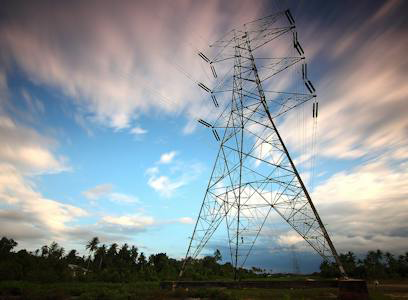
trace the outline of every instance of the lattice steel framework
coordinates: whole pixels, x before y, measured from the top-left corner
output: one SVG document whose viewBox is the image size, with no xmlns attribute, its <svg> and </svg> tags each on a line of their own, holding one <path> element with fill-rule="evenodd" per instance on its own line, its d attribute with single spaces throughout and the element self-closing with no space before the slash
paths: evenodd
<svg viewBox="0 0 408 300">
<path fill-rule="evenodd" d="M 203 53 L 198 53 L 203 60 L 210 64 L 213 75 L 217 77 L 215 67 L 217 63 L 233 62 L 232 74 L 221 80 L 211 89 L 202 83 L 197 83 L 211 98 L 215 106 L 219 107 L 218 99 L 227 93 L 231 95 L 229 102 L 214 122 L 209 122 L 199 119 L 200 123 L 210 128 L 220 145 L 212 173 L 187 251 L 185 263 L 188 257 L 196 258 L 219 226 L 224 221 L 227 227 L 230 253 L 235 270 L 244 265 L 269 215 L 273 211 L 278 214 L 325 259 L 335 259 L 343 277 L 345 273 L 333 244 L 278 130 L 275 119 L 291 109 L 315 98 L 315 90 L 307 75 L 307 68 L 304 62 L 304 52 L 298 40 L 293 17 L 288 10 L 246 24 L 239 28 L 231 31 L 224 37 L 210 46 L 219 50 L 212 60 Z M 299 79 L 303 88 L 300 92 L 280 92 L 264 89 L 270 79 L 298 64 L 302 63 Z M 256 56 L 256 51 L 272 41 L 284 35 L 291 35 L 295 56 L 267 58 L 263 57 L 264 53 L 260 52 L 261 57 Z M 317 103 L 313 103 L 313 116 L 317 115 Z"/>
</svg>

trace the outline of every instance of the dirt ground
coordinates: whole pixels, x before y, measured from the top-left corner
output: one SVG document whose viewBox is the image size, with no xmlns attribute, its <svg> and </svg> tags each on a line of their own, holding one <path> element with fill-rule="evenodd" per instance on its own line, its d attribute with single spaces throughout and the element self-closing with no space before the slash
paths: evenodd
<svg viewBox="0 0 408 300">
<path fill-rule="evenodd" d="M 395 299 L 401 300 L 405 299 L 406 300 L 408 299 L 408 282 L 405 282 L 401 283 L 380 283 L 378 287 L 375 287 L 375 285 L 371 283 L 367 284 L 370 291 L 370 293 L 375 293 L 382 294 L 394 300 Z"/>
</svg>

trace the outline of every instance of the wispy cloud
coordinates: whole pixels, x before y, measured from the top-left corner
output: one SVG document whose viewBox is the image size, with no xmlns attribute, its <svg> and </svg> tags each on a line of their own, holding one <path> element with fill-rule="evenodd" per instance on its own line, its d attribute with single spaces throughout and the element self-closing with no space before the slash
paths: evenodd
<svg viewBox="0 0 408 300">
<path fill-rule="evenodd" d="M 84 196 L 87 198 L 91 200 L 96 200 L 103 196 L 105 196 L 111 193 L 113 188 L 113 185 L 109 183 L 104 184 L 98 185 L 93 188 L 87 190 L 83 192 Z"/>
<path fill-rule="evenodd" d="M 163 164 L 168 164 L 172 162 L 177 153 L 176 151 L 170 151 L 172 152 L 164 153 L 160 156 L 160 159 L 158 163 Z"/>
<path fill-rule="evenodd" d="M 195 76 L 202 76 L 200 61 L 194 47 L 203 48 L 207 46 L 214 33 L 220 27 L 224 28 L 227 23 L 241 23 L 255 17 L 262 4 L 243 2 L 238 5 L 222 3 L 217 1 L 194 3 L 181 2 L 176 4 L 146 1 L 126 1 L 114 9 L 118 12 L 113 14 L 108 1 L 102 5 L 94 3 L 66 3 L 58 5 L 41 3 L 9 7 L 11 18 L 3 21 L 0 33 L 0 40 L 2 47 L 2 61 L 4 65 L 14 62 L 22 69 L 35 84 L 43 84 L 56 88 L 74 100 L 74 103 L 80 107 L 79 113 L 90 114 L 97 123 L 116 129 L 132 128 L 133 123 L 138 116 L 153 109 L 172 114 L 184 112 L 188 115 L 195 115 L 209 105 L 198 100 L 202 98 L 199 89 L 185 77 L 180 68 L 187 69 Z M 228 5 L 231 14 L 227 19 L 219 9 L 220 5 Z M 160 6 L 159 13 L 156 6 Z"/>
<path fill-rule="evenodd" d="M 195 222 L 189 217 L 182 217 L 177 219 L 171 220 L 159 220 L 151 216 L 138 214 L 133 215 L 107 216 L 102 217 L 101 221 L 99 223 L 100 226 L 107 226 L 112 228 L 118 231 L 131 233 L 144 231 L 154 227 L 171 224 L 192 224 Z"/>
<path fill-rule="evenodd" d="M 183 218 L 179 218 L 178 221 L 179 222 L 183 224 L 193 224 L 196 222 L 190 217 L 181 217 Z"/>
<path fill-rule="evenodd" d="M 112 201 L 122 203 L 135 203 L 139 202 L 138 198 L 134 196 L 121 193 L 112 193 L 109 195 L 109 199 Z"/>
<path fill-rule="evenodd" d="M 54 139 L 44 136 L 32 129 L 24 126 L 16 122 L 11 118 L 5 115 L 0 115 L 0 134 L 1 138 L 0 151 L 0 161 L 7 162 L 15 166 L 23 172 L 28 174 L 55 173 L 65 171 L 70 169 L 64 156 L 58 156 L 54 153 L 57 143 Z"/>
<path fill-rule="evenodd" d="M 171 197 L 175 191 L 186 184 L 187 182 L 184 178 L 180 178 L 176 180 L 172 180 L 167 176 L 162 176 L 153 176 L 149 178 L 148 183 L 149 186 L 158 192 L 163 196 L 167 197 Z"/>
<path fill-rule="evenodd" d="M 313 195 L 317 206 L 330 231 L 334 235 L 334 239 L 340 249 L 344 251 L 351 249 L 357 251 L 364 251 L 378 248 L 390 251 L 404 252 L 408 236 L 407 231 L 403 229 L 408 219 L 408 184 L 407 162 L 403 163 L 396 168 L 388 164 L 386 160 L 381 159 L 347 171 L 336 173 L 325 182 L 317 187 Z"/>
<path fill-rule="evenodd" d="M 192 163 L 188 164 L 182 161 L 183 160 L 174 161 L 174 157 L 178 154 L 174 151 L 162 154 L 159 161 L 155 164 L 163 165 L 160 169 L 157 165 L 147 169 L 145 174 L 149 176 L 147 184 L 161 195 L 168 198 L 172 197 L 175 192 L 195 179 L 202 172 L 203 166 L 199 163 Z M 169 170 L 165 170 L 170 174 L 166 175 L 163 175 L 164 166 Z"/>
<path fill-rule="evenodd" d="M 135 135 L 143 135 L 147 133 L 148 132 L 147 130 L 140 127 L 135 127 L 131 129 L 130 132 Z"/>
<path fill-rule="evenodd" d="M 21 174 L 16 168 L 9 164 L 0 163 L 0 203 L 4 204 L 0 212 L 0 234 L 7 236 L 12 234 L 15 239 L 33 240 L 38 240 L 60 239 L 64 237 L 64 232 L 70 228 L 70 223 L 88 214 L 85 210 L 77 206 L 65 204 L 55 200 L 46 198 L 40 193 L 35 190 L 35 185 Z"/>
<path fill-rule="evenodd" d="M 109 183 L 104 183 L 106 184 L 101 184 L 94 187 L 83 192 L 83 194 L 87 199 L 92 200 L 94 204 L 96 200 L 102 199 L 106 199 L 114 202 L 127 203 L 135 203 L 139 202 L 138 198 L 134 196 L 122 193 L 114 192 L 113 191 L 113 184 Z"/>
<path fill-rule="evenodd" d="M 325 71 L 316 83 L 319 102 L 319 108 L 318 129 L 320 133 L 318 140 L 318 151 L 320 155 L 345 159 L 356 159 L 367 155 L 378 154 L 391 148 L 408 149 L 408 117 L 408 107 L 405 102 L 408 97 L 408 88 L 405 83 L 408 73 L 404 67 L 408 62 L 406 54 L 408 50 L 408 38 L 399 18 L 395 18 L 392 14 L 404 2 L 398 1 L 389 1 L 380 6 L 372 17 L 362 18 L 356 11 L 354 20 L 359 20 L 358 24 L 349 22 L 352 16 L 336 19 L 336 23 L 324 30 L 318 27 L 313 27 L 306 31 L 307 41 L 314 41 L 305 44 L 305 49 L 314 54 L 309 70 L 311 75 L 321 59 L 326 59 Z M 292 113 L 280 127 L 286 140 L 290 143 L 291 149 L 300 150 L 299 135 L 294 132 L 297 115 Z M 312 132 L 311 104 L 307 104 L 305 112 L 310 112 L 307 125 L 308 134 Z M 307 140 L 312 142 L 312 137 L 308 135 Z"/>
</svg>

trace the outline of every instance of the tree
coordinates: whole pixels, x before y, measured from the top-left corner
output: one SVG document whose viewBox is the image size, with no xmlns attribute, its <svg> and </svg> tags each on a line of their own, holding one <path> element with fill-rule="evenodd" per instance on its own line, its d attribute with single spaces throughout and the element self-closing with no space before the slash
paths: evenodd
<svg viewBox="0 0 408 300">
<path fill-rule="evenodd" d="M 149 260 L 149 264 L 151 264 L 156 272 L 157 274 L 163 272 L 167 270 L 168 264 L 169 259 L 166 253 L 159 253 L 155 255 L 150 255 Z"/>
<path fill-rule="evenodd" d="M 142 251 L 138 259 L 138 265 L 140 270 L 144 270 L 145 267 L 147 263 L 146 258 L 143 252 Z"/>
<path fill-rule="evenodd" d="M 41 257 L 47 257 L 49 252 L 49 249 L 47 245 L 45 245 L 41 247 Z"/>
<path fill-rule="evenodd" d="M 133 264 L 136 264 L 137 263 L 138 253 L 138 248 L 134 246 L 132 246 L 130 250 L 130 256 Z"/>
<path fill-rule="evenodd" d="M 19 244 L 12 239 L 11 238 L 9 239 L 5 237 L 1 237 L 3 238 L 0 241 L 0 255 L 4 256 L 10 253 L 12 249 L 16 247 Z"/>
<path fill-rule="evenodd" d="M 91 254 L 96 250 L 99 243 L 99 241 L 98 237 L 95 237 L 91 239 L 86 246 L 86 250 L 89 250 L 89 255 L 88 266 L 88 270 L 89 268 L 90 261 L 91 257 Z"/>
<path fill-rule="evenodd" d="M 129 247 L 127 243 L 126 243 L 124 244 L 123 244 L 119 251 L 118 255 L 120 259 L 124 262 L 128 262 L 130 259 L 130 254 Z"/>
<path fill-rule="evenodd" d="M 366 257 L 363 262 L 365 267 L 367 276 L 370 278 L 380 278 L 384 277 L 385 273 L 385 269 L 383 263 L 383 254 L 381 250 L 376 250 L 378 251 L 370 251 L 368 252 Z"/>
<path fill-rule="evenodd" d="M 216 262 L 218 262 L 222 260 L 222 257 L 221 253 L 217 248 L 214 253 L 214 258 Z"/>
<path fill-rule="evenodd" d="M 107 253 L 110 258 L 112 258 L 117 254 L 117 250 L 118 244 L 114 243 L 109 247 L 109 248 Z"/>
<path fill-rule="evenodd" d="M 356 267 L 356 257 L 353 252 L 350 252 L 350 251 L 346 254 L 340 254 L 340 259 L 345 269 L 347 275 L 348 273 L 350 277 L 351 276 L 355 273 Z"/>
<path fill-rule="evenodd" d="M 64 254 L 65 250 L 64 248 L 59 246 L 58 243 L 54 242 L 52 242 L 50 246 L 48 248 L 48 257 L 50 258 L 57 259 L 61 259 Z"/>
<path fill-rule="evenodd" d="M 78 254 L 76 250 L 74 249 L 72 249 L 72 251 L 71 249 L 65 258 L 68 263 L 75 264 L 78 262 L 76 261 L 80 258 L 76 255 Z"/>
<path fill-rule="evenodd" d="M 97 248 L 99 249 L 97 249 L 95 254 L 95 258 L 99 258 L 99 269 L 101 269 L 103 260 L 106 255 L 107 249 L 106 245 L 105 244 L 101 244 L 103 245 Z"/>
<path fill-rule="evenodd" d="M 389 277 L 394 277 L 398 275 L 398 262 L 392 254 L 388 252 L 386 252 L 384 256 L 385 256 L 386 265 L 387 269 L 387 273 Z"/>
</svg>

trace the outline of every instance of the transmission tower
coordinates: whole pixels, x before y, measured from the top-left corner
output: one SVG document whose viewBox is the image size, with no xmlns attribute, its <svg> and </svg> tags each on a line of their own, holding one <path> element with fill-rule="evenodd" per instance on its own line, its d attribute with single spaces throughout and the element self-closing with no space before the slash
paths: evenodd
<svg viewBox="0 0 408 300">
<path fill-rule="evenodd" d="M 336 261 L 341 274 L 345 277 L 345 273 L 334 246 L 316 209 L 302 179 L 278 130 L 276 121 L 278 117 L 308 101 L 313 100 L 313 118 L 317 117 L 318 104 L 315 99 L 315 89 L 307 75 L 307 66 L 304 60 L 304 52 L 298 40 L 294 20 L 289 10 L 287 10 L 246 24 L 229 32 L 221 39 L 210 45 L 216 55 L 211 59 L 202 52 L 197 53 L 210 67 L 216 83 L 212 89 L 202 82 L 197 82 L 199 86 L 222 112 L 213 120 L 197 120 L 203 125 L 210 128 L 219 145 L 218 153 L 188 248 L 180 276 L 182 276 L 188 257 L 196 258 L 222 222 L 226 223 L 231 260 L 235 270 L 235 280 L 238 276 L 238 271 L 245 263 L 259 235 L 271 212 L 277 213 L 312 247 L 325 259 Z M 266 46 L 283 37 L 289 37 L 293 55 L 274 57 L 277 47 L 267 50 Z M 299 70 L 299 76 L 291 78 L 291 82 L 276 81 L 278 77 L 296 66 Z M 292 92 L 276 91 L 276 82 Z M 216 72 L 228 70 L 223 78 Z M 222 109 L 221 101 L 228 103 Z"/>
<path fill-rule="evenodd" d="M 294 245 L 293 244 L 290 248 L 292 255 L 293 270 L 293 274 L 298 275 L 300 274 L 300 268 L 297 256 Z"/>
</svg>

